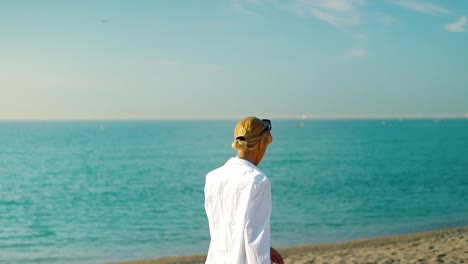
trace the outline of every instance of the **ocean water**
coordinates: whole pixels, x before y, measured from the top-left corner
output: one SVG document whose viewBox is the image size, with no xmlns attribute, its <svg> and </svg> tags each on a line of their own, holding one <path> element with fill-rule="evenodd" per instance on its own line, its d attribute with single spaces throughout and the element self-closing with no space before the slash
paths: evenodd
<svg viewBox="0 0 468 264">
<path fill-rule="evenodd" d="M 236 153 L 230 148 L 235 120 L 217 121 L 74 121 L 0 122 L 0 263 L 95 263 L 207 252 L 209 236 L 203 204 L 204 177 L 207 172 L 221 165 Z M 272 246 L 279 247 L 332 242 L 468 225 L 468 119 L 449 120 L 273 120 L 273 140 L 260 166 L 271 180 L 273 205 L 272 224 Z"/>
</svg>

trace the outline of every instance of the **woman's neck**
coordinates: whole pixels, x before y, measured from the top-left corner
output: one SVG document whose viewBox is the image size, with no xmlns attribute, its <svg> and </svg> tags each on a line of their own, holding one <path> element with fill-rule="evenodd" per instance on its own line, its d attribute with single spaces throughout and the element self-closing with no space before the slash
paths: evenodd
<svg viewBox="0 0 468 264">
<path fill-rule="evenodd" d="M 256 166 L 258 166 L 259 162 L 258 159 L 258 155 L 257 151 L 253 150 L 249 151 L 238 151 L 237 157 L 248 161 L 255 165 Z"/>
</svg>

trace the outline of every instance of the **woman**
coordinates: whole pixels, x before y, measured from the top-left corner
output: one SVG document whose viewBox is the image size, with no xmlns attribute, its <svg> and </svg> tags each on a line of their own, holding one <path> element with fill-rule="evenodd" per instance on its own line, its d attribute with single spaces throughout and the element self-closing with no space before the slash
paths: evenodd
<svg viewBox="0 0 468 264">
<path fill-rule="evenodd" d="M 239 121 L 235 127 L 232 147 L 237 150 L 237 156 L 230 159 L 221 167 L 210 172 L 206 175 L 205 194 L 205 208 L 208 219 L 211 239 L 206 264 L 220 263 L 259 264 L 283 263 L 281 257 L 275 250 L 270 247 L 270 232 L 271 194 L 270 183 L 266 175 L 257 167 L 262 160 L 268 146 L 272 142 L 271 127 L 271 121 L 265 119 L 261 120 L 255 117 L 248 117 Z"/>
</svg>

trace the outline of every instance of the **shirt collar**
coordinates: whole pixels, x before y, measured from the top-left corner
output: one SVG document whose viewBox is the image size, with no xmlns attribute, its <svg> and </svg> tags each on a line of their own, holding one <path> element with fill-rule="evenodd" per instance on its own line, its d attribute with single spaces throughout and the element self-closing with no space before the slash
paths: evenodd
<svg viewBox="0 0 468 264">
<path fill-rule="evenodd" d="M 255 169 L 259 169 L 254 164 L 247 160 L 239 158 L 237 155 L 234 157 L 233 157 L 227 161 L 227 163 L 232 164 L 239 164 L 255 168 Z"/>
</svg>

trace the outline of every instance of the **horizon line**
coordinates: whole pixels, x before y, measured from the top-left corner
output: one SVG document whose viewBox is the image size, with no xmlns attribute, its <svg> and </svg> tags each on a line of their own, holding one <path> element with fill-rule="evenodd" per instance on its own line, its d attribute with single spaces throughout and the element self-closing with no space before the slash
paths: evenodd
<svg viewBox="0 0 468 264">
<path fill-rule="evenodd" d="M 346 115 L 342 114 L 336 115 L 309 115 L 305 114 L 299 115 L 258 115 L 258 117 L 268 117 L 269 119 L 286 120 L 364 120 L 387 119 L 468 119 L 468 113 L 467 113 L 457 115 L 437 114 L 426 115 L 422 114 L 388 115 L 368 115 L 364 114 L 360 115 Z M 188 120 L 238 120 L 250 115 L 240 116 L 242 115 L 228 115 L 226 116 L 189 116 L 155 117 L 84 117 L 44 118 L 0 118 L 0 122 L 15 121 L 160 121 L 181 120 L 179 121 Z"/>
</svg>

